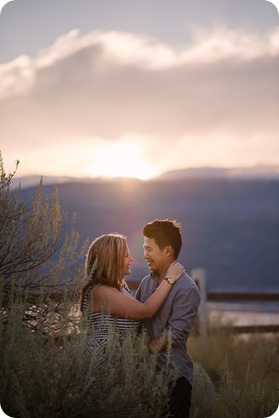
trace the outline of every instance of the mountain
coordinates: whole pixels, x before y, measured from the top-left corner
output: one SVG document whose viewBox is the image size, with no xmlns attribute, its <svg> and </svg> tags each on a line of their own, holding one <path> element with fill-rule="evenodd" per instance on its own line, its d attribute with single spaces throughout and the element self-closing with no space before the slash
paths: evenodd
<svg viewBox="0 0 279 418">
<path fill-rule="evenodd" d="M 70 183 L 78 183 L 82 182 L 85 183 L 98 182 L 102 182 L 106 180 L 99 178 L 90 178 L 88 177 L 82 178 L 66 176 L 51 176 L 29 175 L 25 175 L 27 176 L 15 177 L 11 181 L 12 187 L 19 186 L 19 184 L 21 188 L 26 188 L 30 187 L 37 186 L 42 178 L 44 185 L 48 185 Z"/>
<path fill-rule="evenodd" d="M 165 172 L 152 180 L 160 181 L 164 181 L 184 179 L 191 179 L 195 178 L 200 179 L 225 179 L 252 180 L 261 179 L 266 180 L 279 179 L 279 165 L 257 165 L 259 166 L 240 168 L 242 167 L 234 168 L 203 167 L 179 169 Z M 77 183 L 98 183 L 124 181 L 130 180 L 123 178 L 117 178 L 109 180 L 101 177 L 96 178 L 86 177 L 82 178 L 66 176 L 43 176 L 43 182 L 45 185 L 52 184 Z M 15 177 L 12 181 L 12 185 L 15 186 L 21 185 L 21 188 L 31 187 L 39 184 L 41 177 L 40 175 L 28 175 L 30 176 Z"/>
<path fill-rule="evenodd" d="M 131 278 L 136 279 L 142 278 L 149 270 L 143 258 L 143 246 L 142 228 L 145 223 L 157 218 L 166 219 L 176 219 L 182 224 L 183 238 L 183 247 L 179 258 L 188 272 L 197 267 L 202 267 L 206 269 L 209 291 L 279 291 L 279 265 L 278 261 L 279 239 L 279 180 L 242 180 L 230 178 L 190 178 L 166 181 L 156 180 L 146 182 L 135 180 L 123 180 L 100 182 L 85 182 L 65 183 L 57 185 L 61 206 L 70 213 L 77 213 L 76 228 L 80 235 L 81 244 L 88 236 L 91 242 L 98 235 L 110 232 L 120 232 L 127 235 L 130 249 L 134 259 Z M 28 203 L 35 192 L 35 188 L 22 189 L 22 195 Z M 44 189 L 44 196 L 50 196 L 55 186 L 45 184 Z"/>
<path fill-rule="evenodd" d="M 264 179 L 268 180 L 273 179 L 279 179 L 279 165 L 260 165 L 252 167 L 225 168 L 207 167 L 190 168 L 174 170 L 163 173 L 158 179 L 163 181 L 179 179 L 188 178 L 205 178 L 209 179 L 216 178 L 222 178 L 239 179 L 237 180 L 245 179 L 249 179 L 253 180 L 258 179 Z"/>
</svg>

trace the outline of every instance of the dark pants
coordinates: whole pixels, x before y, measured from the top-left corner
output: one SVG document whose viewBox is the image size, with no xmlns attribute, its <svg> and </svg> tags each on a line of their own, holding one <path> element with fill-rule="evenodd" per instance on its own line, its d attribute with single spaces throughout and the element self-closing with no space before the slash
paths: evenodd
<svg viewBox="0 0 279 418">
<path fill-rule="evenodd" d="M 189 414 L 191 405 L 191 398 L 192 386 L 185 377 L 179 377 L 171 391 L 170 396 L 169 408 L 170 408 L 171 417 L 176 418 L 189 418 Z"/>
</svg>

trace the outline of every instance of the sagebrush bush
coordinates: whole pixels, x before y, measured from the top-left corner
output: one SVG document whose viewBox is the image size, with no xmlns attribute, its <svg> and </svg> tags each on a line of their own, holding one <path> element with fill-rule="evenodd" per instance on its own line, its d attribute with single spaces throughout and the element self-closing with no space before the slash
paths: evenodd
<svg viewBox="0 0 279 418">
<path fill-rule="evenodd" d="M 63 315 L 56 313 L 56 304 L 49 300 L 47 316 L 45 307 L 41 318 L 37 317 L 36 327 L 29 328 L 24 318 L 29 308 L 28 298 L 23 293 L 10 290 L 9 310 L 2 309 L 0 319 L 0 402 L 5 413 L 15 418 L 39 418 L 132 417 L 160 417 L 167 405 L 167 388 L 163 375 L 156 373 L 156 353 L 150 353 L 147 348 L 145 334 L 137 335 L 133 332 L 129 333 L 123 341 L 119 340 L 113 328 L 109 331 L 107 347 L 103 354 L 104 362 L 102 368 L 98 367 L 97 353 L 92 352 L 90 360 L 84 358 L 87 328 L 86 318 L 77 317 L 73 308 L 75 301 L 69 300 L 65 295 Z M 277 408 L 279 396 L 278 375 L 279 369 L 278 346 L 278 338 L 274 337 L 253 336 L 247 339 L 234 336 L 214 335 L 203 337 L 190 337 L 189 350 L 194 362 L 194 368 L 191 418 L 262 418 L 272 415 Z M 46 302 L 46 297 L 42 294 L 42 300 Z"/>
<path fill-rule="evenodd" d="M 43 177 L 29 203 L 22 198 L 20 186 L 15 187 L 11 186 L 19 162 L 18 161 L 14 172 L 7 174 L 4 169 L 3 159 L 0 150 L 0 276 L 1 284 L 4 289 L 4 295 L 1 306 L 9 311 L 8 294 L 10 289 L 17 287 L 23 291 L 27 291 L 29 305 L 23 318 L 29 326 L 34 328 L 37 324 L 39 318 L 47 322 L 48 308 L 50 297 L 52 293 L 52 303 L 56 304 L 55 309 L 58 315 L 64 309 L 63 296 L 66 287 L 70 287 L 73 294 L 78 290 L 83 272 L 78 263 L 86 252 L 89 242 L 85 241 L 81 246 L 79 242 L 79 234 L 74 230 L 75 218 L 74 214 L 69 225 L 69 214 L 62 209 L 59 201 L 57 188 L 50 197 L 44 195 Z M 38 298 L 42 286 L 49 291 L 41 293 L 41 298 Z M 43 304 L 42 296 L 46 297 Z"/>
<path fill-rule="evenodd" d="M 194 362 L 193 379 L 192 399 L 191 402 L 192 403 L 190 417 L 193 418 L 203 418 L 201 417 L 211 418 L 215 404 L 216 400 L 216 393 L 214 385 L 206 372 L 201 364 Z"/>
<path fill-rule="evenodd" d="M 0 368 L 1 379 L 0 388 L 1 405 L 5 413 L 13 417 L 25 418 L 94 417 L 151 417 L 159 417 L 167 402 L 167 387 L 164 383 L 162 374 L 156 373 L 156 353 L 151 354 L 148 350 L 145 334 L 137 335 L 133 332 L 128 333 L 126 338 L 121 342 L 114 329 L 110 330 L 102 367 L 97 367 L 97 356 L 93 353 L 89 360 L 84 358 L 87 327 L 85 320 L 70 317 L 70 313 L 60 320 L 60 328 L 48 326 L 46 333 L 45 322 L 39 320 L 35 331 L 29 328 L 23 318 L 28 307 L 23 295 L 13 294 L 9 304 L 10 310 L 1 316 L 0 327 L 1 331 Z M 57 321 L 56 312 L 49 306 L 49 325 Z"/>
</svg>

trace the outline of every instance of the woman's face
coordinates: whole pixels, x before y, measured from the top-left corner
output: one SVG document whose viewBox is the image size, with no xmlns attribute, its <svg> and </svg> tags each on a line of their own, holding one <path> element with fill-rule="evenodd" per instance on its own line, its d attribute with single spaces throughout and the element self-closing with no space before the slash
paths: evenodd
<svg viewBox="0 0 279 418">
<path fill-rule="evenodd" d="M 130 267 L 131 263 L 133 260 L 132 256 L 130 254 L 128 245 L 126 245 L 126 249 L 124 258 L 123 271 L 123 276 L 129 275 L 131 272 Z"/>
</svg>

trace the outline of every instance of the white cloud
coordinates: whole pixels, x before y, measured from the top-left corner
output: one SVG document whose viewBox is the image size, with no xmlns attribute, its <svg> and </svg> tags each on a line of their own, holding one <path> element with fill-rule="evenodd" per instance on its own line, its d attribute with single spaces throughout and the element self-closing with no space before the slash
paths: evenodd
<svg viewBox="0 0 279 418">
<path fill-rule="evenodd" d="M 29 57 L 22 55 L 10 63 L 4 64 L 0 66 L 0 78 L 1 82 L 0 87 L 0 100 L 4 100 L 13 96 L 17 96 L 28 93 L 34 85 L 35 79 L 35 73 L 32 61 Z"/>
<path fill-rule="evenodd" d="M 256 33 L 230 29 L 224 26 L 218 26 L 212 30 L 197 28 L 193 31 L 194 37 L 194 45 L 190 50 L 186 52 L 188 62 L 201 63 L 220 61 L 224 59 L 237 59 L 237 61 L 248 61 L 260 57 L 277 55 L 279 51 L 279 29 L 261 36 Z"/>
</svg>

